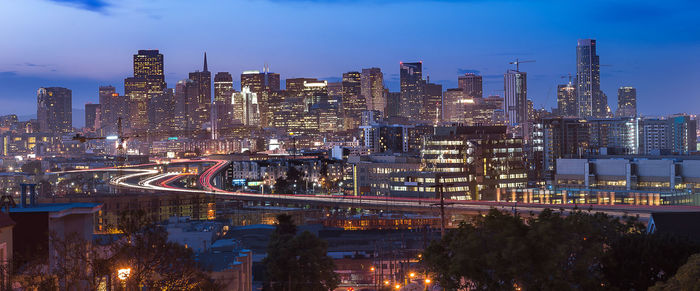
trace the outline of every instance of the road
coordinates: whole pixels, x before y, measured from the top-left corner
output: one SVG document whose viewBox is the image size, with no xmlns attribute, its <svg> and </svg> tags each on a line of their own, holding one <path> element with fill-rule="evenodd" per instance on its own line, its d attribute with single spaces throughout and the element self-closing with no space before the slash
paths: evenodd
<svg viewBox="0 0 700 291">
<path fill-rule="evenodd" d="M 110 180 L 110 184 L 116 187 L 149 191 L 162 191 L 196 193 L 228 197 L 246 201 L 261 201 L 284 204 L 309 205 L 324 207 L 348 207 L 394 211 L 436 212 L 439 199 L 364 196 L 339 196 L 317 195 L 281 194 L 264 194 L 226 191 L 212 185 L 212 181 L 219 172 L 227 167 L 229 162 L 224 160 L 184 160 L 177 163 L 190 164 L 213 164 L 198 176 L 198 182 L 202 189 L 194 189 L 182 188 L 170 185 L 175 181 L 192 173 L 170 172 L 162 173 L 155 164 L 138 165 L 126 168 L 107 168 L 58 172 L 52 174 L 63 174 L 79 172 L 116 172 L 120 174 Z M 612 216 L 638 215 L 642 221 L 647 220 L 652 212 L 671 212 L 700 211 L 700 207 L 694 206 L 657 206 L 631 205 L 533 204 L 485 201 L 474 201 L 454 200 L 446 199 L 447 211 L 453 214 L 474 214 L 486 212 L 493 208 L 509 211 L 516 211 L 523 214 L 538 213 L 546 208 L 568 211 L 576 208 L 598 212 L 604 212 Z"/>
</svg>

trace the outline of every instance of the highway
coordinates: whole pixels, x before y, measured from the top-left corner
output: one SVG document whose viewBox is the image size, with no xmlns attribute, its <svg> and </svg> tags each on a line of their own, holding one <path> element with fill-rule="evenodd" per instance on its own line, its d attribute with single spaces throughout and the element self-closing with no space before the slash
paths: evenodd
<svg viewBox="0 0 700 291">
<path fill-rule="evenodd" d="M 430 212 L 435 213 L 439 199 L 363 196 L 300 195 L 296 194 L 264 194 L 226 191 L 212 185 L 212 179 L 228 166 L 229 162 L 225 160 L 186 160 L 177 162 L 187 164 L 211 165 L 198 176 L 198 183 L 202 189 L 196 189 L 182 188 L 171 185 L 174 181 L 186 176 L 195 174 L 176 172 L 161 172 L 158 168 L 158 164 L 137 165 L 126 168 L 106 168 L 57 172 L 51 174 L 65 174 L 79 172 L 116 172 L 120 175 L 112 178 L 109 182 L 114 187 L 149 191 L 184 192 L 222 196 L 245 201 L 254 201 L 284 204 L 305 205 L 310 205 L 322 207 L 350 207 L 379 210 L 398 211 Z M 445 199 L 447 212 L 453 214 L 472 214 L 483 213 L 493 208 L 509 211 L 517 210 L 520 214 L 538 213 L 546 208 L 568 211 L 577 208 L 588 211 L 603 212 L 613 216 L 638 215 L 641 220 L 646 221 L 652 212 L 667 212 L 700 211 L 700 207 L 694 206 L 656 206 L 634 205 L 531 204 L 504 202 L 452 200 Z"/>
</svg>

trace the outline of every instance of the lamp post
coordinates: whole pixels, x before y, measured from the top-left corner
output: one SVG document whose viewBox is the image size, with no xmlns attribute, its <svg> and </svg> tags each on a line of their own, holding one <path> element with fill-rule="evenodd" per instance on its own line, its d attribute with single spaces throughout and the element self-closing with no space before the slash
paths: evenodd
<svg viewBox="0 0 700 291">
<path fill-rule="evenodd" d="M 117 270 L 117 278 L 120 280 L 123 291 L 127 289 L 127 284 L 126 284 L 131 272 L 131 268 L 126 267 Z"/>
</svg>

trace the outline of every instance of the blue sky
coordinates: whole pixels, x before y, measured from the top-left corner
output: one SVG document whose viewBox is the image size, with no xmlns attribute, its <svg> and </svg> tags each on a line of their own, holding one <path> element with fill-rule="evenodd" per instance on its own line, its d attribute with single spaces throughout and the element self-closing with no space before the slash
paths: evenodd
<svg viewBox="0 0 700 291">
<path fill-rule="evenodd" d="M 167 0 L 138 1 L 134 0 L 24 0 L 0 1 L 0 100 L 3 104 L 0 113 L 33 114 L 36 109 L 36 89 L 41 86 L 63 86 L 73 90 L 73 108 L 82 108 L 86 102 L 97 102 L 97 87 L 102 84 L 112 84 L 123 92 L 123 79 L 131 74 L 131 57 L 139 49 L 160 49 L 164 55 L 167 82 L 172 85 L 191 71 L 201 69 L 203 52 L 207 51 L 210 71 L 228 71 L 235 75 L 245 70 L 261 68 L 266 62 L 284 78 L 301 77 L 338 78 L 344 72 L 375 66 L 382 68 L 388 88 L 398 90 L 398 65 L 400 61 L 423 60 L 425 74 L 447 88 L 454 87 L 461 71 L 476 70 L 485 76 L 485 94 L 502 94 L 502 74 L 511 67 L 508 63 L 516 58 L 537 60 L 520 68 L 528 73 L 529 96 L 537 106 L 549 108 L 556 105 L 556 84 L 566 81 L 560 77 L 575 72 L 575 46 L 578 38 L 596 38 L 602 66 L 602 88 L 614 110 L 618 86 L 637 86 L 640 112 L 649 116 L 680 112 L 699 113 L 700 94 L 695 85 L 700 79 L 700 4 L 687 0 L 655 1 L 535 1 L 444 0 L 440 1 L 308 0 L 181 1 Z"/>
</svg>

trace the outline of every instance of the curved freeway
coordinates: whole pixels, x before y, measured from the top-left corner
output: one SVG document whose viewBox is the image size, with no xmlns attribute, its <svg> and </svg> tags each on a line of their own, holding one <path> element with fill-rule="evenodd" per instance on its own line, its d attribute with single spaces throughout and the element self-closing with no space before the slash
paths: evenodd
<svg viewBox="0 0 700 291">
<path fill-rule="evenodd" d="M 111 179 L 110 184 L 114 186 L 150 191 L 160 191 L 183 192 L 224 196 L 247 201 L 264 201 L 275 202 L 284 204 L 315 205 L 334 207 L 351 207 L 373 209 L 425 212 L 434 212 L 439 199 L 363 196 L 341 196 L 286 194 L 263 194 L 227 191 L 214 186 L 211 182 L 217 174 L 229 164 L 227 160 L 186 160 L 178 163 L 197 164 L 206 163 L 213 164 L 200 174 L 198 178 L 199 185 L 204 189 L 179 188 L 170 184 L 184 176 L 195 175 L 190 173 L 168 172 L 162 174 L 160 170 L 144 168 L 158 164 L 139 165 L 128 168 L 108 168 L 59 172 L 55 174 L 78 172 L 117 172 L 125 174 Z M 449 213 L 457 213 L 474 214 L 487 211 L 493 208 L 511 211 L 515 209 L 520 213 L 538 213 L 546 208 L 570 210 L 576 208 L 598 212 L 604 212 L 613 216 L 634 215 L 639 215 L 640 219 L 647 220 L 652 212 L 667 212 L 700 211 L 700 207 L 694 206 L 648 206 L 638 205 L 542 204 L 532 204 L 501 202 L 453 200 L 445 199 L 446 208 Z"/>
</svg>

